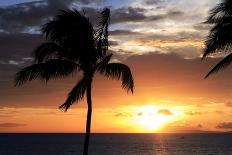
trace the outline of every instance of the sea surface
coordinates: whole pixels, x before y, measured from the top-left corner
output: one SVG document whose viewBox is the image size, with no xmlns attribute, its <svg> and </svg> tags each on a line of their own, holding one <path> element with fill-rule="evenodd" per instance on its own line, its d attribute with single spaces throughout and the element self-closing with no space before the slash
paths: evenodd
<svg viewBox="0 0 232 155">
<path fill-rule="evenodd" d="M 91 137 L 91 141 L 89 149 L 89 154 L 92 155 L 232 155 L 232 134 L 93 134 Z M 0 155 L 81 155 L 82 153 L 84 134 L 0 134 Z"/>
</svg>

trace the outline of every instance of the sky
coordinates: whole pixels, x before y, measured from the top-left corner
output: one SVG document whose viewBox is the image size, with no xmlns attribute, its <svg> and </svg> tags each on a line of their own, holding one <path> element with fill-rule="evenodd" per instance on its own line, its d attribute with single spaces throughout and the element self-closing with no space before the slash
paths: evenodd
<svg viewBox="0 0 232 155">
<path fill-rule="evenodd" d="M 66 114 L 57 108 L 65 101 L 68 92 L 74 85 L 79 75 L 51 81 L 46 84 L 40 81 L 33 81 L 19 88 L 14 86 L 13 82 L 15 73 L 24 67 L 32 63 L 31 51 L 45 40 L 40 31 L 41 26 L 48 21 L 62 9 L 74 8 L 80 10 L 84 10 L 94 25 L 100 11 L 103 7 L 109 7 L 111 11 L 110 39 L 111 45 L 109 51 L 114 54 L 113 60 L 127 64 L 131 68 L 135 83 L 135 90 L 134 94 L 127 93 L 121 89 L 120 82 L 95 75 L 93 86 L 93 106 L 92 131 L 103 133 L 148 133 L 169 132 L 173 133 L 182 132 L 226 132 L 232 130 L 232 68 L 230 67 L 207 79 L 203 79 L 208 70 L 222 58 L 213 57 L 200 61 L 204 46 L 204 40 L 212 25 L 204 24 L 210 9 L 221 0 L 196 0 L 192 1 L 186 0 L 66 0 L 1 0 L 0 5 L 0 132 L 84 132 L 86 115 L 86 100 L 76 103 Z"/>
</svg>

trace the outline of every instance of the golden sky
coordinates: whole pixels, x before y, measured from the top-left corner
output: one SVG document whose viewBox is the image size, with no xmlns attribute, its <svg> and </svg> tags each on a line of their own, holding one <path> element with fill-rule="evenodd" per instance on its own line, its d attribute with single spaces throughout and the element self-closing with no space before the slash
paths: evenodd
<svg viewBox="0 0 232 155">
<path fill-rule="evenodd" d="M 125 61 L 131 68 L 135 79 L 135 94 L 128 94 L 120 88 L 120 81 L 114 81 L 97 75 L 94 80 L 93 89 L 93 102 L 94 106 L 92 124 L 92 131 L 95 132 L 187 132 L 212 131 L 229 131 L 232 116 L 231 91 L 230 83 L 232 75 L 229 69 L 222 72 L 206 80 L 203 79 L 203 75 L 207 72 L 209 66 L 217 61 L 212 59 L 206 64 L 197 59 L 183 59 L 177 55 L 151 54 L 143 56 L 134 56 L 129 58 Z M 1 132 L 83 132 L 85 128 L 86 110 L 86 102 L 85 100 L 75 105 L 66 113 L 56 109 L 65 99 L 68 90 L 72 88 L 75 78 L 70 78 L 52 81 L 46 85 L 38 81 L 30 83 L 20 88 L 11 88 L 11 93 L 5 92 L 1 102 L 5 104 L 0 110 L 1 123 L 0 128 Z"/>
</svg>

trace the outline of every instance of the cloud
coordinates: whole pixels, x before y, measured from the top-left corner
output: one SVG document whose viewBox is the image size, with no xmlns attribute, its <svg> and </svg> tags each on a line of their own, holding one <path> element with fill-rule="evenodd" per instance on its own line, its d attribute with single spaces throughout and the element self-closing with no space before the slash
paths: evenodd
<svg viewBox="0 0 232 155">
<path fill-rule="evenodd" d="M 169 10 L 168 10 L 164 13 L 148 14 L 149 10 L 146 9 L 142 7 L 136 7 L 129 6 L 125 7 L 121 7 L 117 8 L 111 7 L 111 24 L 125 24 L 132 23 L 130 24 L 141 23 L 149 23 L 154 21 L 158 21 L 164 19 L 170 19 L 174 20 L 175 19 L 183 16 L 184 14 L 184 12 L 175 9 Z M 95 7 L 84 6 L 79 8 L 80 10 L 84 10 L 86 15 L 87 15 L 92 22 L 95 23 L 97 22 L 97 18 L 96 17 L 100 15 L 100 9 Z"/>
<path fill-rule="evenodd" d="M 167 19 L 172 20 L 174 20 L 182 18 L 186 15 L 185 13 L 179 10 L 168 10 L 164 13 L 153 15 L 147 16 L 146 22 L 151 21 L 155 21 Z"/>
<path fill-rule="evenodd" d="M 1 21 L 0 29 L 1 29 L 6 32 L 20 32 L 24 30 L 28 27 L 39 26 L 41 26 L 44 20 L 53 15 L 59 10 L 57 9 L 67 8 L 70 2 L 69 0 L 65 3 L 64 3 L 60 0 L 56 1 L 52 0 L 47 0 L 49 1 L 39 1 L 24 3 L 19 4 L 6 7 L 0 9 L 0 23 Z"/>
<path fill-rule="evenodd" d="M 112 10 L 112 18 L 111 23 L 113 24 L 117 23 L 130 22 L 137 22 L 142 21 L 147 18 L 144 14 L 145 10 L 146 9 L 139 8 L 127 7 L 124 7 L 120 8 Z"/>
<path fill-rule="evenodd" d="M 110 23 L 113 24 L 126 24 L 130 23 L 134 24 L 135 23 L 150 22 L 159 20 L 167 18 L 172 18 L 180 15 L 181 13 L 182 15 L 181 11 L 169 11 L 163 14 L 156 14 L 146 15 L 146 14 L 148 10 L 144 8 L 140 7 L 133 7 L 129 6 L 127 7 L 113 8 L 115 7 L 110 8 L 111 10 L 111 19 Z M 97 18 L 96 17 L 100 16 L 101 9 L 95 7 L 83 6 L 84 7 L 80 7 L 79 10 L 84 10 L 85 13 L 89 18 L 92 23 L 96 23 L 97 22 Z"/>
<path fill-rule="evenodd" d="M 200 31 L 204 31 L 205 30 L 209 31 L 212 27 L 212 25 L 203 23 L 199 23 L 201 24 L 197 24 L 193 26 L 194 29 Z"/>
<path fill-rule="evenodd" d="M 158 114 L 165 115 L 174 115 L 170 110 L 166 109 L 160 109 L 158 112 Z"/>
<path fill-rule="evenodd" d="M 79 10 L 85 10 L 87 15 L 89 15 L 91 20 L 96 21 L 96 14 L 98 17 L 100 11 L 96 6 L 92 7 L 85 6 L 81 5 L 77 5 L 76 3 L 84 4 L 88 4 L 93 3 L 97 4 L 100 0 L 93 0 L 95 1 L 87 0 L 69 0 L 65 1 L 61 0 L 39 0 L 41 1 L 36 1 L 18 4 L 0 8 L 0 31 L 5 32 L 11 33 L 20 32 L 28 32 L 30 31 L 34 33 L 36 32 L 38 33 L 41 26 L 52 17 L 57 14 L 59 10 L 71 8 L 75 3 Z M 149 22 L 167 18 L 173 19 L 173 18 L 182 16 L 184 14 L 182 11 L 176 10 L 167 11 L 167 13 L 146 15 L 147 11 L 149 11 L 144 8 L 140 7 L 134 7 L 128 6 L 130 7 L 111 8 L 111 22 L 112 24 L 132 22 Z"/>
<path fill-rule="evenodd" d="M 114 46 L 119 45 L 119 42 L 117 41 L 110 40 L 109 43 L 110 46 Z"/>
<path fill-rule="evenodd" d="M 223 129 L 232 129 L 232 122 L 221 122 L 223 123 L 219 123 L 216 127 L 216 128 Z"/>
<path fill-rule="evenodd" d="M 142 33 L 138 32 L 134 32 L 130 30 L 111 30 L 113 31 L 109 31 L 109 34 L 114 36 L 118 36 L 119 34 L 119 36 L 124 35 L 142 35 Z"/>
<path fill-rule="evenodd" d="M 42 35 L 35 34 L 17 33 L 12 34 L 4 33 L 0 33 L 0 64 L 12 64 L 16 65 L 32 61 L 31 60 L 29 57 L 31 56 L 31 53 L 35 47 L 37 47 L 42 41 Z"/>
<path fill-rule="evenodd" d="M 203 113 L 202 112 L 192 111 L 187 111 L 189 112 L 185 112 L 185 114 L 193 116 L 196 115 L 202 115 Z"/>
<path fill-rule="evenodd" d="M 134 42 L 139 45 L 143 45 L 145 46 L 147 45 L 153 47 L 165 48 L 169 47 L 172 48 L 183 47 L 181 48 L 186 47 L 195 47 L 199 48 L 202 47 L 202 40 L 200 40 L 197 38 L 194 40 L 190 38 L 182 38 L 173 40 L 167 39 L 169 40 L 158 40 L 157 38 L 151 39 L 144 39 L 142 38 L 137 40 L 131 41 Z"/>
<path fill-rule="evenodd" d="M 121 7 L 123 8 L 112 9 L 112 18 L 111 23 L 113 24 L 129 22 L 144 22 L 144 23 L 156 21 L 164 19 L 171 19 L 173 20 L 177 18 L 183 17 L 184 14 L 185 13 L 179 10 L 168 10 L 164 13 L 159 13 L 147 15 L 145 14 L 149 11 L 144 8 L 140 7 Z"/>
<path fill-rule="evenodd" d="M 225 113 L 226 112 L 219 110 L 217 110 L 214 112 L 220 115 Z"/>
<path fill-rule="evenodd" d="M 163 0 L 145 0 L 144 3 L 148 5 L 151 5 L 158 4 L 162 3 Z"/>
<path fill-rule="evenodd" d="M 74 2 L 84 4 L 96 3 L 100 0 L 47 0 L 39 0 L 41 1 L 36 1 L 18 4 L 0 8 L 0 31 L 12 33 L 26 31 L 28 28 L 33 27 L 39 27 L 45 23 L 50 17 L 52 17 L 57 14 L 59 10 L 64 9 L 68 9 Z"/>
<path fill-rule="evenodd" d="M 27 124 L 12 123 L 0 123 L 0 128 L 12 128 L 24 126 Z"/>
<path fill-rule="evenodd" d="M 202 53 L 203 42 L 203 38 L 201 33 L 195 32 L 188 32 L 186 31 L 174 32 L 170 34 L 163 33 L 151 33 L 138 31 L 124 30 L 114 30 L 112 34 L 113 34 L 113 38 L 120 41 L 122 43 L 115 47 L 115 49 L 120 49 L 124 51 L 131 51 L 131 55 L 136 54 L 141 54 L 148 53 L 152 51 L 158 51 L 161 53 L 176 53 L 181 56 L 185 58 L 191 59 L 193 58 L 200 57 Z"/>
<path fill-rule="evenodd" d="M 198 124 L 197 127 L 198 128 L 203 128 L 203 125 L 202 124 Z"/>
<path fill-rule="evenodd" d="M 119 112 L 114 115 L 116 117 L 132 117 L 132 114 L 130 113 L 125 113 Z"/>
<path fill-rule="evenodd" d="M 229 101 L 224 104 L 228 107 L 232 107 L 232 102 L 230 101 Z"/>
<path fill-rule="evenodd" d="M 126 51 L 132 51 L 130 55 L 137 54 L 143 54 L 148 53 L 152 51 L 157 51 L 160 53 L 167 53 L 165 54 L 175 53 L 179 55 L 184 58 L 192 59 L 198 57 L 200 57 L 201 53 L 201 51 L 202 41 L 197 39 L 185 38 L 170 40 L 171 38 L 172 37 L 160 40 L 158 37 L 153 39 L 149 38 L 142 38 L 134 39 L 124 42 L 118 46 L 116 47 L 119 49 Z"/>
</svg>

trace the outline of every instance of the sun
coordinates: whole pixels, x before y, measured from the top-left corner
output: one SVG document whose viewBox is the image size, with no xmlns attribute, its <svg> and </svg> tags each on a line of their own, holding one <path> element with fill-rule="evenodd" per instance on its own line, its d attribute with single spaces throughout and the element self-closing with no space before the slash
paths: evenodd
<svg viewBox="0 0 232 155">
<path fill-rule="evenodd" d="M 141 109 L 139 115 L 137 119 L 138 124 L 144 127 L 145 129 L 155 131 L 159 130 L 160 128 L 169 122 L 172 118 L 172 116 L 170 115 L 165 115 L 157 113 L 157 109 L 153 106 L 143 106 L 145 107 L 141 107 Z"/>
</svg>

